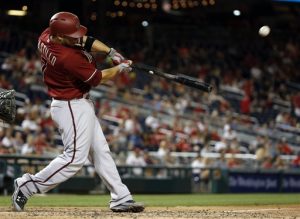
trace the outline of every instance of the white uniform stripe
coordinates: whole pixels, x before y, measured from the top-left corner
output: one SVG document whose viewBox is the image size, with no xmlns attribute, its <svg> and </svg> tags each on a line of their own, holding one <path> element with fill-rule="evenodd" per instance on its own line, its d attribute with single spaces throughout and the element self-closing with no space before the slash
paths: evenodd
<svg viewBox="0 0 300 219">
<path fill-rule="evenodd" d="M 86 80 L 83 82 L 88 82 L 90 79 L 91 81 L 91 79 L 95 74 L 98 70 L 96 69 L 90 77 Z"/>
</svg>

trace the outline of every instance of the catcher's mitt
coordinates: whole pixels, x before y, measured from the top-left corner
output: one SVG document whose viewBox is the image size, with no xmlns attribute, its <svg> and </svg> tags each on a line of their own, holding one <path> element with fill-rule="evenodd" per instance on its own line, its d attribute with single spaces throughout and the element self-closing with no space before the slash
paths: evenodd
<svg viewBox="0 0 300 219">
<path fill-rule="evenodd" d="M 0 119 L 8 123 L 13 123 L 15 119 L 16 113 L 16 108 L 15 99 L 15 95 L 14 97 L 15 91 L 13 90 L 0 90 Z"/>
</svg>

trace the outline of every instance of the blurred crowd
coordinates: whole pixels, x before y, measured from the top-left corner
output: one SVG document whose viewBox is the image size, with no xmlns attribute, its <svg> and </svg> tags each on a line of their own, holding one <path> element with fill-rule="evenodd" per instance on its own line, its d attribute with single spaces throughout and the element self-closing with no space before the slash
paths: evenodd
<svg viewBox="0 0 300 219">
<path fill-rule="evenodd" d="M 94 102 L 101 124 L 117 163 L 136 166 L 159 165 L 175 166 L 190 165 L 196 168 L 218 167 L 223 168 L 245 168 L 254 167 L 268 169 L 287 169 L 300 167 L 300 140 L 296 137 L 300 132 L 300 100 L 299 45 L 295 39 L 257 39 L 234 42 L 226 38 L 222 40 L 205 40 L 193 39 L 182 42 L 177 39 L 154 41 L 151 46 L 138 41 L 116 44 L 116 48 L 135 62 L 147 63 L 170 73 L 181 72 L 213 85 L 215 89 L 210 94 L 194 90 L 161 78 L 155 77 L 136 71 L 126 75 L 121 75 L 110 84 L 100 86 L 101 97 L 95 97 Z M 32 33 L 18 34 L 11 30 L 1 29 L 0 34 L 1 68 L 0 88 L 13 89 L 26 95 L 17 109 L 17 118 L 14 126 L 4 126 L 0 128 L 0 154 L 12 154 L 46 156 L 55 156 L 64 149 L 58 133 L 50 117 L 49 108 L 50 99 L 46 93 L 40 66 L 39 55 L 36 49 L 37 35 Z M 192 154 L 196 156 L 180 156 L 180 152 Z M 243 159 L 236 154 L 250 155 Z M 135 175 L 141 174 L 140 169 L 135 169 Z M 98 61 L 104 57 L 95 57 Z M 243 126 L 245 131 L 240 131 Z"/>
</svg>

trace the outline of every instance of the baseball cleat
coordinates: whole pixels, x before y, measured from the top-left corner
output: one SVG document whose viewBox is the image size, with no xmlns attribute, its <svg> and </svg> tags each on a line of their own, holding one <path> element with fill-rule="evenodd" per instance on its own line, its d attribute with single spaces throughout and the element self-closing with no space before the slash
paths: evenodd
<svg viewBox="0 0 300 219">
<path fill-rule="evenodd" d="M 114 212 L 131 212 L 136 213 L 141 212 L 143 211 L 145 207 L 144 208 L 144 204 L 135 202 L 136 201 L 130 200 L 128 201 L 127 201 L 123 203 L 113 207 L 110 209 Z"/>
<path fill-rule="evenodd" d="M 12 207 L 14 211 L 23 211 L 24 209 L 24 207 L 27 201 L 27 199 L 20 189 L 17 183 L 17 180 L 15 180 L 14 183 L 14 190 L 15 190 L 13 194 L 11 200 L 12 198 Z"/>
</svg>

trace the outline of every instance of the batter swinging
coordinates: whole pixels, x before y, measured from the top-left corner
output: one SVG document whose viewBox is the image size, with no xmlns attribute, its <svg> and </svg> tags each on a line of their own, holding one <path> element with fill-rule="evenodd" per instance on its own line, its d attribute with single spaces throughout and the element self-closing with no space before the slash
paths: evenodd
<svg viewBox="0 0 300 219">
<path fill-rule="evenodd" d="M 120 72 L 127 72 L 131 71 L 131 60 L 126 60 L 118 52 L 92 37 L 85 36 L 87 28 L 81 25 L 77 16 L 71 13 L 65 12 L 59 12 L 51 17 L 49 27 L 40 36 L 38 44 L 38 48 L 41 54 L 42 69 L 44 76 L 44 81 L 48 88 L 48 93 L 52 98 L 51 109 L 51 117 L 59 128 L 64 146 L 64 152 L 56 158 L 46 167 L 35 175 L 27 173 L 21 177 L 16 179 L 14 183 L 15 189 L 12 199 L 12 203 L 14 211 L 23 211 L 27 201 L 33 194 L 46 192 L 68 179 L 78 172 L 82 167 L 87 159 L 94 165 L 96 171 L 111 193 L 110 209 L 115 212 L 140 212 L 144 210 L 143 204 L 134 202 L 132 197 L 127 187 L 123 184 L 121 180 L 115 164 L 110 154 L 110 150 L 94 111 L 93 103 L 88 98 L 88 93 L 91 87 L 99 85 L 100 82 L 104 82 L 113 78 Z M 96 67 L 95 63 L 89 51 L 105 52 L 110 56 L 117 65 L 111 68 L 100 71 Z"/>
</svg>

